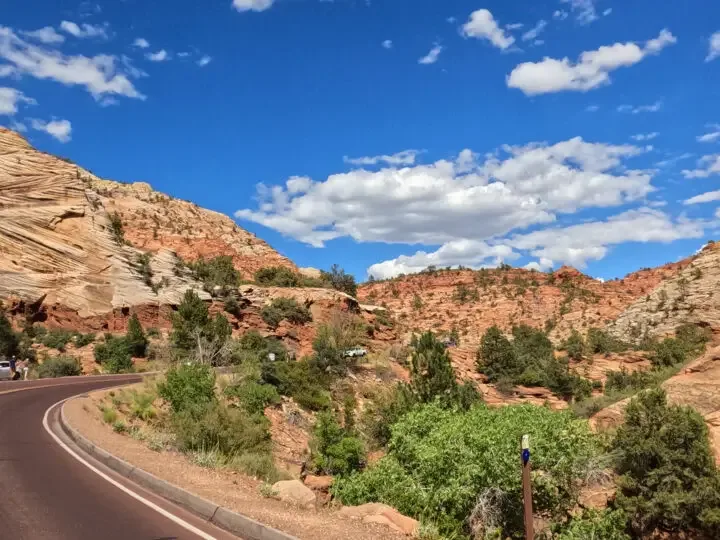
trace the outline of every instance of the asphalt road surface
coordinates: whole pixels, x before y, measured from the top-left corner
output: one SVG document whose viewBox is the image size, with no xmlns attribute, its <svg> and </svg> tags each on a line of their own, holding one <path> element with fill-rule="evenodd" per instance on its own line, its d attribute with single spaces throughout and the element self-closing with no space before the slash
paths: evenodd
<svg viewBox="0 0 720 540">
<path fill-rule="evenodd" d="M 138 381 L 139 376 L 74 378 L 0 383 L 0 539 L 25 540 L 186 540 L 208 539 L 227 540 L 237 538 L 121 477 L 90 457 L 86 460 L 107 475 L 176 518 L 172 520 L 113 485 L 74 458 L 55 441 L 42 425 L 45 412 L 54 404 L 68 397 L 106 387 Z M 57 417 L 58 409 L 51 410 L 50 419 Z"/>
</svg>

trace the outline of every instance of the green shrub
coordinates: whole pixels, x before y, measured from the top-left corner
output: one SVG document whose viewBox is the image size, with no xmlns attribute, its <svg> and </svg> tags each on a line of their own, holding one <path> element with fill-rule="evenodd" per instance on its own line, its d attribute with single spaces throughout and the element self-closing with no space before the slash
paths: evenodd
<svg viewBox="0 0 720 540">
<path fill-rule="evenodd" d="M 203 287 L 207 292 L 214 293 L 218 287 L 224 294 L 228 289 L 235 288 L 240 284 L 242 277 L 240 273 L 234 266 L 233 260 L 231 256 L 218 256 L 211 259 L 200 259 L 196 261 L 187 263 L 187 267 L 191 270 L 195 278 L 203 282 Z"/>
<path fill-rule="evenodd" d="M 280 403 L 280 396 L 274 386 L 250 381 L 242 381 L 241 383 L 226 387 L 225 394 L 229 397 L 237 398 L 240 405 L 250 414 L 263 414 L 264 409 L 268 406 Z"/>
<path fill-rule="evenodd" d="M 361 440 L 340 426 L 332 412 L 324 412 L 319 414 L 313 432 L 313 438 L 311 442 L 312 455 L 311 459 L 313 469 L 317 472 L 334 475 L 346 475 L 353 471 L 361 470 L 366 462 L 364 446 Z"/>
<path fill-rule="evenodd" d="M 122 245 L 126 244 L 124 233 L 124 229 L 122 220 L 120 216 L 117 212 L 108 215 L 109 220 L 110 224 L 110 231 L 113 238 L 118 245 Z"/>
<path fill-rule="evenodd" d="M 270 434 L 268 430 L 269 422 L 263 415 L 248 415 L 245 411 L 223 405 L 215 400 L 194 404 L 173 414 L 172 421 L 179 448 L 183 451 L 215 450 L 227 456 L 234 456 L 249 452 L 259 452 L 266 453 L 270 451 L 271 443 Z"/>
<path fill-rule="evenodd" d="M 684 362 L 686 358 L 687 350 L 684 344 L 677 339 L 673 338 L 665 338 L 662 342 L 658 343 L 652 352 L 650 359 L 653 365 L 659 367 L 676 365 Z"/>
<path fill-rule="evenodd" d="M 514 378 L 519 376 L 522 372 L 523 368 L 510 341 L 506 338 L 497 326 L 493 326 L 484 333 L 478 353 L 476 365 L 479 371 L 483 372 L 492 383 L 503 377 L 509 377 Z"/>
<path fill-rule="evenodd" d="M 141 277 L 146 285 L 153 288 L 152 276 L 154 275 L 152 270 L 151 263 L 151 253 L 140 253 L 136 255 L 135 265 L 135 269 Z"/>
<path fill-rule="evenodd" d="M 297 324 L 303 324 L 312 321 L 312 316 L 309 310 L 306 306 L 301 306 L 294 298 L 284 298 L 280 297 L 273 300 L 270 305 L 263 307 L 261 314 L 262 318 L 270 327 L 275 328 L 279 325 L 282 320 L 287 320 L 292 323 Z"/>
<path fill-rule="evenodd" d="M 583 337 L 577 330 L 573 329 L 571 334 L 563 344 L 563 348 L 567 353 L 569 358 L 573 360 L 580 360 L 584 357 L 585 351 L 585 343 Z"/>
<path fill-rule="evenodd" d="M 19 354 L 19 338 L 12 328 L 10 322 L 2 311 L 0 311 L 0 356 L 10 357 Z"/>
<path fill-rule="evenodd" d="M 169 370 L 164 381 L 158 384 L 158 395 L 170 404 L 173 411 L 177 413 L 187 410 L 191 410 L 195 407 L 201 407 L 216 400 L 214 389 L 215 385 L 215 373 L 213 369 L 206 365 L 194 363 L 180 365 Z"/>
<path fill-rule="evenodd" d="M 301 283 L 301 277 L 290 269 L 285 267 L 265 267 L 257 271 L 254 276 L 256 284 L 257 283 L 264 286 L 285 287 L 299 287 Z"/>
<path fill-rule="evenodd" d="M 83 333 L 74 333 L 74 343 L 76 348 L 79 349 L 84 347 L 95 341 L 96 335 L 95 333 L 81 334 Z"/>
<path fill-rule="evenodd" d="M 603 330 L 596 328 L 592 328 L 588 331 L 587 338 L 587 348 L 590 354 L 602 354 L 617 353 L 625 351 L 631 347 L 628 344 L 621 341 L 608 334 Z"/>
<path fill-rule="evenodd" d="M 319 411 L 331 407 L 331 398 L 327 389 L 329 385 L 328 374 L 320 371 L 305 360 L 299 361 L 292 361 L 280 360 L 273 362 L 266 362 L 262 367 L 262 382 L 275 386 L 280 394 L 292 397 L 301 407 L 313 411 Z"/>
<path fill-rule="evenodd" d="M 224 311 L 233 315 L 237 318 L 241 318 L 242 312 L 241 307 L 237 299 L 234 295 L 230 294 L 225 297 L 223 307 Z"/>
<path fill-rule="evenodd" d="M 103 421 L 108 424 L 114 424 L 117 419 L 117 413 L 114 409 L 105 407 L 102 409 Z"/>
<path fill-rule="evenodd" d="M 703 353 L 707 344 L 712 337 L 712 332 L 709 327 L 692 324 L 685 324 L 676 328 L 675 333 L 676 339 L 682 343 L 688 354 L 695 356 Z"/>
<path fill-rule="evenodd" d="M 555 533 L 554 540 L 631 540 L 630 536 L 626 534 L 627 518 L 624 512 L 616 510 L 585 510 L 582 514 L 575 516 L 567 523 L 559 527 L 555 527 Z"/>
<path fill-rule="evenodd" d="M 193 290 L 189 289 L 185 293 L 183 299 L 176 312 L 172 314 L 172 324 L 173 328 L 170 338 L 174 347 L 182 351 L 187 351 L 192 350 L 195 346 L 195 341 L 193 333 L 197 329 L 203 329 L 207 327 L 210 321 L 208 307 Z"/>
<path fill-rule="evenodd" d="M 74 357 L 61 356 L 46 359 L 43 363 L 38 366 L 38 378 L 53 378 L 71 376 L 78 376 L 82 374 L 82 368 L 78 359 Z"/>
<path fill-rule="evenodd" d="M 273 483 L 280 479 L 280 475 L 276 469 L 273 457 L 270 452 L 248 452 L 236 456 L 230 461 L 230 465 L 234 468 L 246 474 L 265 481 Z"/>
<path fill-rule="evenodd" d="M 521 476 L 519 472 L 519 442 L 521 435 L 529 433 L 533 450 L 534 490 L 535 509 L 537 513 L 550 516 L 561 516 L 576 504 L 580 478 L 597 449 L 597 444 L 586 422 L 578 420 L 566 412 L 554 412 L 546 408 L 530 406 L 510 406 L 492 409 L 479 404 L 465 413 L 443 409 L 435 403 L 418 408 L 406 414 L 393 427 L 387 456 L 361 473 L 336 480 L 332 490 L 344 505 L 354 505 L 376 501 L 391 505 L 403 514 L 435 523 L 443 534 L 468 534 L 467 521 L 479 496 L 491 489 L 503 494 L 495 502 L 504 534 L 515 535 L 522 531 L 522 514 Z"/>
<path fill-rule="evenodd" d="M 132 354 L 126 338 L 122 337 L 106 336 L 105 343 L 97 345 L 94 351 L 95 360 L 102 365 L 105 371 L 113 374 L 129 372 L 133 370 Z"/>
<path fill-rule="evenodd" d="M 649 387 L 654 381 L 652 374 L 646 371 L 636 371 L 631 373 L 623 367 L 620 371 L 608 371 L 605 386 L 605 393 L 608 394 L 612 392 L 623 392 L 630 389 L 639 390 Z"/>
<path fill-rule="evenodd" d="M 144 392 L 132 391 L 132 400 L 130 406 L 130 416 L 145 421 L 149 421 L 157 416 L 157 412 L 153 406 L 154 401 L 156 397 L 153 392 Z"/>
<path fill-rule="evenodd" d="M 657 530 L 668 533 L 687 532 L 698 529 L 715 538 L 720 530 L 716 518 L 720 513 L 720 479 L 708 438 L 708 429 L 702 416 L 690 407 L 668 405 L 665 391 L 658 389 L 641 393 L 631 401 L 625 412 L 625 423 L 619 427 L 613 445 L 619 456 L 617 471 L 621 476 L 615 505 L 627 512 L 633 532 L 642 538 Z"/>
<path fill-rule="evenodd" d="M 128 330 L 125 338 L 130 352 L 133 357 L 145 358 L 147 352 L 148 340 L 144 332 L 141 324 L 136 314 L 133 314 L 128 323 Z"/>
<path fill-rule="evenodd" d="M 399 384 L 391 388 L 382 391 L 366 404 L 361 417 L 362 430 L 373 445 L 379 448 L 386 446 L 390 439 L 392 426 L 405 414 L 411 410 L 416 402 L 407 385 Z"/>
<path fill-rule="evenodd" d="M 65 346 L 72 340 L 73 334 L 72 332 L 65 330 L 59 330 L 49 330 L 46 334 L 41 337 L 40 342 L 42 344 L 49 348 L 55 349 L 61 352 L 65 352 Z"/>
</svg>

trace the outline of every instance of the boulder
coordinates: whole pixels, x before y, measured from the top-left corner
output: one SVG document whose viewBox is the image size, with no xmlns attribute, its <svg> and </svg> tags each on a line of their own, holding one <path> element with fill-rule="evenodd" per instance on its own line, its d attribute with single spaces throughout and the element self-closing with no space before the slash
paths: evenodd
<svg viewBox="0 0 720 540">
<path fill-rule="evenodd" d="M 338 512 L 343 516 L 352 519 L 359 519 L 366 523 L 371 523 L 384 525 L 391 529 L 409 536 L 416 534 L 420 523 L 416 520 L 401 514 L 390 506 L 379 503 L 368 503 L 360 506 L 344 507 Z"/>
<path fill-rule="evenodd" d="M 307 475 L 304 481 L 305 486 L 313 490 L 318 491 L 328 491 L 332 485 L 334 478 L 331 476 L 321 476 Z"/>
<path fill-rule="evenodd" d="M 288 481 L 279 481 L 272 486 L 274 497 L 282 501 L 305 508 L 314 507 L 316 502 L 316 494 L 299 480 L 290 480 Z"/>
</svg>

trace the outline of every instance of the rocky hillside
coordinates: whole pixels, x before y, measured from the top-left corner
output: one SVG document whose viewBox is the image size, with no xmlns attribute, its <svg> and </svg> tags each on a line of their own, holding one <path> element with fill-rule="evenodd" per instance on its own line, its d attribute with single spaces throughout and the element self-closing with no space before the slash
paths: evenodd
<svg viewBox="0 0 720 540">
<path fill-rule="evenodd" d="M 407 335 L 413 332 L 429 330 L 448 333 L 455 329 L 460 337 L 460 346 L 454 350 L 454 358 L 462 364 L 464 359 L 471 365 L 482 335 L 489 327 L 496 325 L 508 332 L 513 325 L 523 324 L 549 329 L 551 339 L 560 343 L 574 328 L 583 333 L 593 327 L 603 327 L 612 322 L 637 300 L 650 294 L 662 283 L 691 265 L 693 258 L 654 269 L 646 269 L 629 275 L 623 279 L 603 282 L 591 278 L 570 267 L 564 267 L 550 274 L 507 267 L 475 271 L 469 270 L 434 270 L 380 282 L 371 282 L 360 287 L 358 296 L 361 301 L 386 306 L 396 319 L 401 330 Z"/>
<path fill-rule="evenodd" d="M 625 341 L 636 342 L 645 334 L 661 337 L 672 334 L 678 325 L 688 323 L 709 327 L 717 337 L 720 337 L 720 292 L 717 287 L 720 282 L 720 243 L 710 243 L 679 271 L 666 279 L 646 295 L 641 295 L 613 322 L 609 325 L 608 330 Z"/>
<path fill-rule="evenodd" d="M 295 269 L 294 264 L 256 237 L 238 227 L 230 218 L 154 191 L 146 184 L 122 184 L 101 179 L 73 163 L 34 149 L 17 133 L 0 127 L 0 299 L 39 303 L 74 313 L 82 319 L 100 316 L 131 306 L 176 304 L 186 289 L 199 284 L 175 271 L 179 256 L 185 260 L 222 255 L 232 255 L 235 266 L 246 276 L 263 266 L 275 265 Z M 138 257 L 145 252 L 151 253 L 152 282 L 139 270 Z"/>
</svg>

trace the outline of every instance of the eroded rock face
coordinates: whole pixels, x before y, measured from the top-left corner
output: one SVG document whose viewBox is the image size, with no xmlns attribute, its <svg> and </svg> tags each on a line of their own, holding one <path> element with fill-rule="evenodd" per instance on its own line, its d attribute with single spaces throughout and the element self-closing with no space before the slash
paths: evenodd
<svg viewBox="0 0 720 540">
<path fill-rule="evenodd" d="M 230 218 L 153 191 L 147 183 L 127 185 L 101 179 L 71 162 L 35 150 L 17 133 L 0 127 L 0 300 L 17 299 L 30 303 L 41 300 L 48 316 L 58 315 L 59 325 L 67 327 L 77 317 L 93 328 L 110 329 L 115 311 L 143 305 L 142 310 L 161 312 L 163 306 L 178 304 L 187 288 L 196 288 L 202 298 L 209 298 L 196 281 L 176 271 L 179 253 L 185 260 L 231 254 L 237 268 L 247 275 L 264 266 L 276 265 L 296 268 L 293 264 L 256 237 L 236 226 Z M 153 276 L 141 275 L 137 257 L 146 251 L 152 254 L 149 267 Z M 111 218 L 116 212 L 121 217 L 126 243 L 121 242 L 113 232 Z"/>
<path fill-rule="evenodd" d="M 716 337 L 720 338 L 720 292 L 718 288 L 720 281 L 720 242 L 708 245 L 678 273 L 659 284 L 648 294 L 639 298 L 626 309 L 608 328 L 611 333 L 627 341 L 638 341 L 646 332 L 650 335 L 660 337 L 673 334 L 677 326 L 686 323 L 698 324 L 709 327 Z"/>
</svg>

